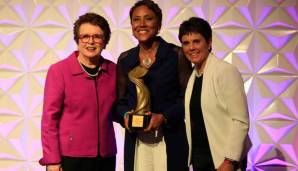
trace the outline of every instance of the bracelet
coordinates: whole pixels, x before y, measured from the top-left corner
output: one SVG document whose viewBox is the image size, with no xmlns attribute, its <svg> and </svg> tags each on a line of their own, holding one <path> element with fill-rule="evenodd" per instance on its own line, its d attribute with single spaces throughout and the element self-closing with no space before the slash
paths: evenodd
<svg viewBox="0 0 298 171">
<path fill-rule="evenodd" d="M 229 164 L 234 166 L 238 166 L 239 164 L 239 162 L 235 160 L 229 158 L 225 158 L 224 161 L 225 164 Z"/>
<path fill-rule="evenodd" d="M 131 112 L 127 111 L 122 114 L 123 118 L 127 118 L 125 117 Z"/>
</svg>

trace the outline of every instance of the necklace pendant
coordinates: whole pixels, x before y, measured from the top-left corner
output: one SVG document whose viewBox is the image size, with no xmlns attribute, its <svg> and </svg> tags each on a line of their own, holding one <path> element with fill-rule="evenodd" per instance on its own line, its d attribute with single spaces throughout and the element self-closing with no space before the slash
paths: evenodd
<svg viewBox="0 0 298 171">
<path fill-rule="evenodd" d="M 153 62 L 152 62 L 151 58 L 147 57 L 143 59 L 142 62 L 143 66 L 148 69 L 149 67 L 150 69 L 150 65 L 151 66 Z"/>
</svg>

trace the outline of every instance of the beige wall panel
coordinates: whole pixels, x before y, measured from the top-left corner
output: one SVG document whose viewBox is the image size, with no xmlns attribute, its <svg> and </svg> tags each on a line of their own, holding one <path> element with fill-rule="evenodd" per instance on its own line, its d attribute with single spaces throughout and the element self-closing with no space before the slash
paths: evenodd
<svg viewBox="0 0 298 171">
<path fill-rule="evenodd" d="M 192 16 L 199 16 L 208 20 L 213 27 L 213 52 L 219 58 L 235 65 L 242 74 L 245 84 L 251 121 L 250 135 L 253 141 L 253 147 L 249 154 L 249 170 L 280 171 L 297 170 L 298 166 L 298 47 L 298 0 L 157 0 L 163 12 L 163 24 L 160 35 L 168 41 L 180 45 L 178 38 L 178 29 L 181 22 Z M 0 171 L 40 171 L 45 169 L 37 163 L 42 154 L 40 138 L 40 124 L 44 84 L 47 71 L 50 65 L 68 56 L 76 47 L 73 37 L 73 23 L 79 15 L 89 11 L 95 12 L 104 16 L 108 21 L 112 30 L 112 37 L 102 55 L 116 63 L 120 53 L 137 45 L 137 41 L 132 35 L 130 25 L 129 10 L 136 0 L 1 0 L 0 5 Z M 123 170 L 123 143 L 124 131 L 119 125 L 115 123 L 118 149 L 117 164 L 117 171 Z"/>
</svg>

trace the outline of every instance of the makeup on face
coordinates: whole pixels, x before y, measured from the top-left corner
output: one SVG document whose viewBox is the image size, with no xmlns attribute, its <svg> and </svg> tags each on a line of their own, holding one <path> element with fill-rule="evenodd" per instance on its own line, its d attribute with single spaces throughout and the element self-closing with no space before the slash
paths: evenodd
<svg viewBox="0 0 298 171">
<path fill-rule="evenodd" d="M 209 51 L 210 47 L 211 49 L 211 40 L 207 42 L 203 36 L 199 33 L 188 33 L 190 34 L 183 35 L 182 38 L 182 48 L 184 53 L 189 61 L 190 61 L 196 65 L 202 65 L 206 60 L 210 52 Z"/>
<path fill-rule="evenodd" d="M 93 25 L 90 23 L 85 23 L 80 26 L 79 33 L 78 49 L 81 57 L 85 58 L 87 60 L 93 58 L 94 58 L 100 55 L 105 46 L 104 35 L 103 31 L 99 26 Z"/>
<path fill-rule="evenodd" d="M 159 23 L 157 17 L 155 13 L 147 7 L 143 5 L 141 5 L 135 9 L 132 15 L 131 21 L 132 29 L 133 34 L 136 39 L 140 42 L 145 42 L 149 40 L 153 37 L 157 35 L 159 31 L 160 27 L 158 23 Z"/>
</svg>

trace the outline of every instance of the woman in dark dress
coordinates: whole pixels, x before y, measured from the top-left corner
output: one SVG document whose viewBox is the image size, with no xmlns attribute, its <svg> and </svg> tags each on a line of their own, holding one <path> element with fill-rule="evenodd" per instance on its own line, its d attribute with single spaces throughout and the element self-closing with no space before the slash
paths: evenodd
<svg viewBox="0 0 298 171">
<path fill-rule="evenodd" d="M 118 59 L 117 70 L 118 82 L 117 80 L 118 89 L 117 112 L 123 117 L 125 129 L 124 166 L 124 171 L 188 171 L 187 161 L 188 149 L 185 132 L 183 98 L 185 88 L 188 76 L 191 72 L 191 65 L 182 54 L 179 47 L 169 43 L 157 36 L 161 27 L 162 19 L 162 13 L 157 4 L 150 0 L 140 0 L 130 9 L 130 16 L 133 35 L 139 41 L 137 46 L 122 53 Z M 128 127 L 128 113 L 135 109 L 137 101 L 136 85 L 128 78 L 129 73 L 136 67 L 146 68 L 148 71 L 146 75 L 142 77 L 145 85 L 149 90 L 151 99 L 151 110 L 147 112 L 152 116 L 148 127 L 144 130 L 140 132 L 131 132 Z"/>
</svg>

